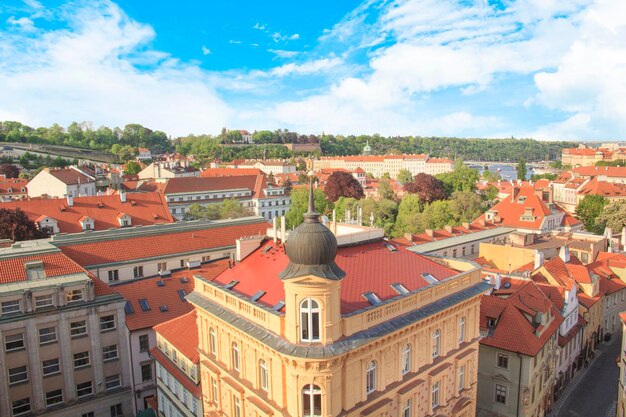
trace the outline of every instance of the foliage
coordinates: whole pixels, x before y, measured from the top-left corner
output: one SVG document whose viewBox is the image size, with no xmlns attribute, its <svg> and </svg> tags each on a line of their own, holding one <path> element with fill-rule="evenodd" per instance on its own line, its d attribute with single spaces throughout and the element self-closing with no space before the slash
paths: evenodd
<svg viewBox="0 0 626 417">
<path fill-rule="evenodd" d="M 577 206 L 575 211 L 577 216 L 584 224 L 585 229 L 590 232 L 601 234 L 604 230 L 605 225 L 596 221 L 609 201 L 601 195 L 586 195 Z"/>
<path fill-rule="evenodd" d="M 216 220 L 221 218 L 220 214 L 221 204 L 210 204 L 206 207 L 196 203 L 193 203 L 189 208 L 186 217 L 189 219 L 203 219 Z"/>
<path fill-rule="evenodd" d="M 123 163 L 129 161 L 134 157 L 135 151 L 133 147 L 129 145 L 114 144 L 111 148 L 111 153 L 116 157 L 117 161 Z"/>
<path fill-rule="evenodd" d="M 399 205 L 395 225 L 393 231 L 393 235 L 397 237 L 401 236 L 405 233 L 417 233 L 420 229 L 420 217 L 423 206 L 422 202 L 417 194 L 407 193 L 409 194 L 405 194 Z"/>
<path fill-rule="evenodd" d="M 606 166 L 621 167 L 626 166 L 626 160 L 621 159 L 623 160 L 605 161 L 600 161 L 596 162 L 595 166 Z"/>
<path fill-rule="evenodd" d="M 288 178 L 286 178 L 282 185 L 282 186 L 287 194 L 290 193 L 293 187 L 293 185 L 290 179 Z"/>
<path fill-rule="evenodd" d="M 425 203 L 429 203 L 433 201 L 445 199 L 446 197 L 445 185 L 442 181 L 428 174 L 420 173 L 415 176 L 413 181 L 404 185 L 404 191 L 418 195 L 421 202 Z"/>
<path fill-rule="evenodd" d="M 438 174 L 436 177 L 444 182 L 446 191 L 449 195 L 456 191 L 474 191 L 476 183 L 479 179 L 479 174 L 477 170 L 471 168 L 463 163 L 462 160 L 457 160 L 453 171 L 448 173 Z"/>
<path fill-rule="evenodd" d="M 142 169 L 141 165 L 138 163 L 134 161 L 130 161 L 124 165 L 124 174 L 131 175 L 135 175 L 139 173 Z"/>
<path fill-rule="evenodd" d="M 620 200 L 616 201 L 613 201 L 606 205 L 600 215 L 596 219 L 596 224 L 611 228 L 616 233 L 621 233 L 622 229 L 626 226 L 626 200 Z"/>
<path fill-rule="evenodd" d="M 379 182 L 378 188 L 378 192 L 379 196 L 383 199 L 395 200 L 396 196 L 392 188 L 391 183 L 389 179 L 381 179 Z"/>
<path fill-rule="evenodd" d="M 308 187 L 299 187 L 291 191 L 291 201 L 290 208 L 285 215 L 288 228 L 294 228 L 303 222 L 303 215 L 308 209 Z M 322 190 L 315 188 L 314 191 L 314 197 L 316 212 L 323 214 L 329 214 L 332 210 L 333 204 L 326 199 L 326 195 Z"/>
<path fill-rule="evenodd" d="M 554 160 L 556 161 L 551 161 L 549 164 L 550 167 L 556 169 L 563 169 L 563 165 L 561 160 Z"/>
<path fill-rule="evenodd" d="M 232 199 L 227 199 L 220 203 L 216 203 L 208 204 L 206 207 L 196 203 L 190 206 L 186 216 L 187 219 L 207 219 L 212 220 L 236 218 L 255 215 L 249 208 L 247 208 L 242 206 L 238 200 Z"/>
<path fill-rule="evenodd" d="M 471 222 L 482 214 L 486 208 L 480 196 L 474 192 L 457 191 L 453 193 L 449 202 L 449 206 L 453 216 L 447 224 L 459 224 L 463 222 Z"/>
<path fill-rule="evenodd" d="M 249 208 L 242 206 L 238 200 L 232 199 L 225 199 L 221 205 L 220 210 L 220 218 L 225 219 L 236 218 L 250 216 L 254 214 Z"/>
<path fill-rule="evenodd" d="M 24 212 L 19 209 L 13 210 L 0 208 L 0 239 L 10 239 L 16 241 L 30 240 L 47 237 L 47 234 L 39 230 L 37 226 Z"/>
<path fill-rule="evenodd" d="M 6 163 L 4 163 L 0 165 L 0 175 L 4 175 L 6 179 L 7 178 L 16 178 L 20 175 L 20 170 L 14 165 Z"/>
<path fill-rule="evenodd" d="M 325 192 L 327 197 L 331 202 L 335 202 L 340 197 L 351 197 L 356 199 L 360 199 L 364 197 L 363 189 L 361 185 L 351 174 L 346 172 L 336 171 L 331 174 L 328 178 L 325 187 Z"/>
<path fill-rule="evenodd" d="M 413 181 L 413 176 L 409 170 L 407 169 L 401 169 L 398 174 L 397 179 L 402 185 L 404 185 Z"/>
<path fill-rule="evenodd" d="M 496 182 L 500 180 L 501 180 L 501 175 L 497 172 L 490 171 L 486 169 L 485 169 L 481 175 L 481 177 L 485 180 L 489 182 Z"/>
<path fill-rule="evenodd" d="M 496 199 L 499 193 L 499 192 L 498 188 L 492 185 L 489 185 L 485 191 L 484 194 L 485 198 L 489 201 L 492 201 Z"/>
<path fill-rule="evenodd" d="M 337 200 L 334 205 L 335 214 L 337 222 L 343 222 L 346 217 L 347 211 L 349 210 L 353 219 L 356 212 L 357 202 L 356 198 L 340 196 Z"/>
<path fill-rule="evenodd" d="M 531 178 L 531 181 L 535 182 L 541 179 L 546 179 L 551 181 L 557 178 L 558 176 L 557 174 L 549 173 L 545 173 L 543 174 L 532 174 L 530 180 Z"/>
<path fill-rule="evenodd" d="M 518 162 L 517 167 L 517 178 L 523 180 L 527 179 L 526 178 L 527 172 L 526 162 L 525 158 L 521 158 Z"/>
</svg>

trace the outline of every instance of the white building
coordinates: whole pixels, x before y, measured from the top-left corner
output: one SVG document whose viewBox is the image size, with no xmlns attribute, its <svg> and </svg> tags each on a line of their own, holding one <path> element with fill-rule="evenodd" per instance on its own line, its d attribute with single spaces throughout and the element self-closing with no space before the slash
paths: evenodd
<svg viewBox="0 0 626 417">
<path fill-rule="evenodd" d="M 138 148 L 138 153 L 136 157 L 137 161 L 144 161 L 151 160 L 152 158 L 151 152 L 148 148 Z"/>
<path fill-rule="evenodd" d="M 92 196 L 96 195 L 96 183 L 95 178 L 87 174 L 72 165 L 70 168 L 56 169 L 45 168 L 40 172 L 28 183 L 27 188 L 29 197 L 36 197 L 45 196 L 59 198 L 67 196 L 77 197 L 78 196 Z"/>
<path fill-rule="evenodd" d="M 396 178 L 401 170 L 408 170 L 413 176 L 423 172 L 431 175 L 435 175 L 439 173 L 450 172 L 454 170 L 454 163 L 452 160 L 443 158 L 430 158 L 425 154 L 419 154 L 417 155 L 398 155 L 370 156 L 366 155 L 358 156 L 330 157 L 323 157 L 314 161 L 314 169 L 336 168 L 340 168 L 353 171 L 360 167 L 367 173 L 375 177 L 379 178 L 388 173 L 392 178 Z"/>
</svg>

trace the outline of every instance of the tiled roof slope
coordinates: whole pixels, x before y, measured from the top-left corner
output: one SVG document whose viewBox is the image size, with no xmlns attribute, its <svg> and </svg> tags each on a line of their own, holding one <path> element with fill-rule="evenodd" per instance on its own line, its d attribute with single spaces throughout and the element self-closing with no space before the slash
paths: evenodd
<svg viewBox="0 0 626 417">
<path fill-rule="evenodd" d="M 118 240 L 107 240 L 78 244 L 71 244 L 60 247 L 63 252 L 78 263 L 86 267 L 95 265 L 106 264 L 144 258 L 148 258 L 229 246 L 234 246 L 236 239 L 246 236 L 265 234 L 269 224 L 264 220 L 260 219 L 253 223 L 216 227 L 199 230 L 178 232 L 147 236 L 134 237 Z"/>
<path fill-rule="evenodd" d="M 52 277 L 86 272 L 83 268 L 62 253 L 58 252 L 56 253 L 49 253 L 38 255 L 21 256 L 7 259 L 0 260 L 0 284 L 23 281 L 27 281 L 27 275 L 25 266 L 25 262 L 42 261 L 45 273 L 47 277 Z"/>
<path fill-rule="evenodd" d="M 481 301 L 481 319 L 480 323 L 481 329 L 488 330 L 488 335 L 479 341 L 483 345 L 531 356 L 535 356 L 543 347 L 549 339 L 558 329 L 563 320 L 558 310 L 550 300 L 533 281 L 526 281 L 516 292 L 506 298 L 499 298 L 495 296 L 484 296 Z M 543 313 L 547 318 L 548 312 L 551 316 L 544 326 L 531 323 L 524 314 L 533 316 L 537 313 Z M 496 319 L 495 327 L 489 328 L 487 324 L 488 318 Z"/>
<path fill-rule="evenodd" d="M 254 168 L 210 168 L 203 171 L 200 176 L 204 178 L 209 177 L 239 176 L 258 175 L 263 175 L 263 173 L 260 169 Z"/>
<path fill-rule="evenodd" d="M 579 194 L 584 195 L 600 195 L 606 197 L 626 197 L 626 185 L 604 181 L 598 181 L 597 178 L 593 178 L 578 191 Z"/>
<path fill-rule="evenodd" d="M 164 194 L 188 193 L 212 191 L 238 189 L 242 189 L 255 190 L 255 185 L 257 181 L 258 175 L 243 175 L 241 176 L 213 177 L 193 177 L 173 178 L 169 179 L 164 189 Z"/>
<path fill-rule="evenodd" d="M 626 167 L 605 167 L 587 166 L 582 167 L 576 167 L 572 169 L 572 172 L 581 176 L 589 177 L 592 176 L 598 176 L 600 175 L 608 177 L 626 177 Z"/>
<path fill-rule="evenodd" d="M 150 328 L 193 311 L 193 306 L 186 301 L 181 300 L 178 290 L 184 290 L 187 295 L 194 290 L 194 282 L 193 275 L 199 275 L 211 280 L 228 267 L 228 260 L 220 260 L 214 262 L 203 264 L 201 268 L 178 271 L 167 278 L 154 277 L 130 282 L 110 287 L 113 291 L 121 295 L 132 307 L 133 313 L 126 314 L 126 323 L 129 331 Z M 143 311 L 139 303 L 139 299 L 146 299 L 150 307 L 148 311 Z M 164 286 L 156 285 L 159 280 L 165 282 Z M 167 306 L 167 311 L 161 311 L 160 306 Z M 186 282 L 181 281 L 182 277 L 187 278 Z"/>
<path fill-rule="evenodd" d="M 387 248 L 383 240 L 374 242 L 339 248 L 335 260 L 338 266 L 347 273 L 341 284 L 341 314 L 348 314 L 370 306 L 363 294 L 372 291 L 383 301 L 400 295 L 390 286 L 398 282 L 411 291 L 427 286 L 428 282 L 420 274 L 429 273 L 440 281 L 457 274 L 457 271 L 450 269 L 396 245 L 394 252 Z M 288 259 L 281 246 L 266 241 L 261 247 L 235 266 L 217 277 L 214 282 L 223 285 L 233 281 L 240 281 L 232 290 L 247 297 L 251 297 L 260 290 L 267 292 L 257 302 L 270 308 L 285 298 L 283 283 L 277 275 L 288 265 Z"/>
<path fill-rule="evenodd" d="M 545 216 L 552 214 L 550 210 L 540 197 L 535 194 L 535 190 L 531 187 L 521 187 L 517 196 L 513 199 L 509 197 L 504 199 L 489 210 L 496 212 L 501 219 L 501 224 L 506 226 L 530 229 L 539 229 L 543 222 Z M 525 213 L 526 209 L 532 209 L 532 215 L 535 219 L 531 221 L 523 220 L 521 218 Z M 478 219 L 484 219 L 486 214 L 482 214 Z"/>
<path fill-rule="evenodd" d="M 49 169 L 48 172 L 53 176 L 59 180 L 67 185 L 79 184 L 84 184 L 94 182 L 94 179 L 74 169 L 68 168 L 62 169 Z"/>
<path fill-rule="evenodd" d="M 27 187 L 28 182 L 26 179 L 18 178 L 9 178 L 11 179 L 0 178 L 0 195 L 5 194 L 9 194 L 22 193 L 22 187 Z M 11 189 L 11 192 L 8 190 Z"/>
<path fill-rule="evenodd" d="M 197 316 L 195 310 L 183 315 L 155 326 L 154 329 L 158 333 L 190 360 L 196 364 L 199 360 L 199 354 L 197 349 L 199 341 L 198 334 L 198 330 L 196 322 Z"/>
<path fill-rule="evenodd" d="M 67 200 L 58 198 L 50 199 L 24 200 L 4 203 L 0 203 L 0 208 L 14 209 L 19 208 L 27 214 L 33 221 L 42 216 L 47 216 L 56 220 L 61 233 L 77 233 L 83 231 L 80 219 L 86 216 L 94 220 L 94 230 L 106 230 L 112 228 L 119 228 L 120 224 L 117 216 L 123 212 L 131 217 L 132 226 L 172 223 L 173 219 L 164 198 L 159 192 L 128 194 L 126 202 L 122 203 L 119 195 L 74 197 L 72 206 L 68 206 Z"/>
</svg>

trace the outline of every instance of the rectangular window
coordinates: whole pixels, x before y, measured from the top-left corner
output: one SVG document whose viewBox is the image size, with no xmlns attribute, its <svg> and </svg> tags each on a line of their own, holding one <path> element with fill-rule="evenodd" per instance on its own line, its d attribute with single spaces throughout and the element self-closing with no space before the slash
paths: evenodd
<svg viewBox="0 0 626 417">
<path fill-rule="evenodd" d="M 239 397 L 235 395 L 233 395 L 233 407 L 234 417 L 241 417 L 241 406 Z"/>
<path fill-rule="evenodd" d="M 108 316 L 104 316 L 100 317 L 100 327 L 101 331 L 106 331 L 115 329 L 115 316 L 113 315 L 106 315 Z"/>
<path fill-rule="evenodd" d="M 114 282 L 119 281 L 119 271 L 117 270 L 109 270 L 108 273 L 108 278 L 109 282 Z"/>
<path fill-rule="evenodd" d="M 2 315 L 6 315 L 20 313 L 21 311 L 21 302 L 18 298 L 18 300 L 14 300 L 3 302 L 1 304 L 1 309 Z"/>
<path fill-rule="evenodd" d="M 66 292 L 66 302 L 69 303 L 83 301 L 83 290 L 81 289 L 73 289 L 75 290 L 70 290 Z"/>
<path fill-rule="evenodd" d="M 121 386 L 121 382 L 120 375 L 119 374 L 115 375 L 106 377 L 105 382 L 105 384 L 106 390 L 111 390 L 117 388 Z"/>
<path fill-rule="evenodd" d="M 497 367 L 505 369 L 508 369 L 508 355 L 498 353 L 497 356 Z"/>
<path fill-rule="evenodd" d="M 496 384 L 495 385 L 495 402 L 501 404 L 506 404 L 506 401 L 507 389 L 504 385 Z"/>
<path fill-rule="evenodd" d="M 217 355 L 216 342 L 216 333 L 214 329 L 212 327 L 209 332 L 209 338 L 210 346 L 210 350 L 213 355 Z"/>
<path fill-rule="evenodd" d="M 459 391 L 463 390 L 465 387 L 465 365 L 459 367 L 459 372 L 458 376 L 459 380 L 458 383 Z"/>
<path fill-rule="evenodd" d="M 88 335 L 87 334 L 86 320 L 82 320 L 80 321 L 70 323 L 70 335 L 73 337 Z"/>
<path fill-rule="evenodd" d="M 46 376 L 56 374 L 60 372 L 59 360 L 60 359 L 56 358 L 54 359 L 46 360 L 42 362 L 42 371 L 44 376 Z"/>
<path fill-rule="evenodd" d="M 81 398 L 87 396 L 92 395 L 93 391 L 92 384 L 91 380 L 87 382 L 81 383 L 76 385 L 76 388 L 77 398 Z"/>
<path fill-rule="evenodd" d="M 158 272 L 166 271 L 167 269 L 167 262 L 161 262 L 157 264 L 157 268 Z"/>
<path fill-rule="evenodd" d="M 53 307 L 53 294 L 46 294 L 48 295 L 36 296 L 35 299 L 35 306 L 36 310 L 46 308 Z"/>
<path fill-rule="evenodd" d="M 31 411 L 30 400 L 30 398 L 27 398 L 18 400 L 12 402 L 12 413 L 14 417 L 20 415 L 28 413 Z"/>
<path fill-rule="evenodd" d="M 151 363 L 141 364 L 141 369 L 142 381 L 144 382 L 152 380 L 152 367 Z"/>
<path fill-rule="evenodd" d="M 59 404 L 61 404 L 63 401 L 62 389 L 58 389 L 46 393 L 46 406 L 49 407 Z"/>
<path fill-rule="evenodd" d="M 19 334 L 9 335 L 5 336 L 5 349 L 7 352 L 15 350 L 23 349 L 24 347 L 24 340 L 23 335 L 24 334 L 20 333 Z"/>
<path fill-rule="evenodd" d="M 120 403 L 110 407 L 110 416 L 113 417 L 123 417 L 123 413 L 122 404 Z"/>
<path fill-rule="evenodd" d="M 403 417 L 412 417 L 411 414 L 411 399 L 408 399 L 405 404 L 403 409 L 402 416 Z"/>
<path fill-rule="evenodd" d="M 95 416 L 94 412 L 87 412 L 89 413 L 85 413 L 80 416 L 82 417 L 93 417 Z"/>
<path fill-rule="evenodd" d="M 57 341 L 56 327 L 52 326 L 53 327 L 40 328 L 39 331 L 39 343 L 42 344 L 51 343 Z"/>
<path fill-rule="evenodd" d="M 27 381 L 28 381 L 28 374 L 27 367 L 25 366 L 22 366 L 18 367 L 9 369 L 9 385 L 12 385 Z"/>
<path fill-rule="evenodd" d="M 134 267 L 133 272 L 135 278 L 143 277 L 143 266 L 136 266 L 138 267 Z"/>
<path fill-rule="evenodd" d="M 89 357 L 89 353 L 90 352 L 87 351 L 83 352 L 77 353 L 73 355 L 74 365 L 75 368 L 79 368 L 87 366 L 90 364 Z"/>
<path fill-rule="evenodd" d="M 103 361 L 107 361 L 117 359 L 118 357 L 118 352 L 117 345 L 111 345 L 103 347 Z"/>
<path fill-rule="evenodd" d="M 432 385 L 432 409 L 434 409 L 439 406 L 440 398 L 439 391 L 440 393 L 440 382 L 438 381 Z"/>
<path fill-rule="evenodd" d="M 139 346 L 140 352 L 148 352 L 149 350 L 149 335 L 140 335 L 139 338 Z"/>
</svg>

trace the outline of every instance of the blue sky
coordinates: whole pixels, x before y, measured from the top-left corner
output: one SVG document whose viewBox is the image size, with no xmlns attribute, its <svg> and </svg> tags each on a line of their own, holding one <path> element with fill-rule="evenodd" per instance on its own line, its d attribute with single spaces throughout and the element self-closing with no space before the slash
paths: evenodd
<svg viewBox="0 0 626 417">
<path fill-rule="evenodd" d="M 223 127 L 253 130 L 285 128 L 305 133 L 409 135 L 441 135 L 467 137 L 531 137 L 541 139 L 622 140 L 626 127 L 626 2 L 622 0 L 417 0 L 218 2 L 143 0 L 106 1 L 11 0 L 0 3 L 0 120 L 17 120 L 34 126 L 89 121 L 95 126 L 117 126 L 137 122 L 173 135 L 216 133 Z"/>
</svg>

